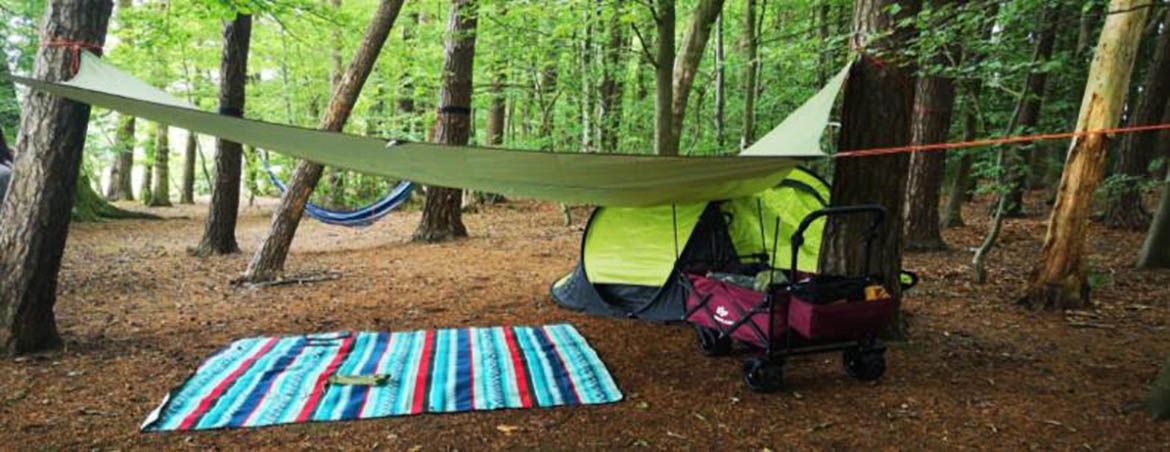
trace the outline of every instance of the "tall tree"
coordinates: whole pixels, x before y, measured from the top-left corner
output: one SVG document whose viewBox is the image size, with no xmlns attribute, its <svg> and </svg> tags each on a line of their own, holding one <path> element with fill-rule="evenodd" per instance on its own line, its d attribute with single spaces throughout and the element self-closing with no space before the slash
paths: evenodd
<svg viewBox="0 0 1170 452">
<path fill-rule="evenodd" d="M 0 209 L 0 274 L 0 355 L 9 355 L 57 347 L 61 344 L 53 310 L 56 299 L 57 277 L 66 241 L 87 130 L 90 106 L 34 91 L 27 96 L 17 142 L 19 146 L 11 188 Z M 51 0 L 47 3 L 40 34 L 46 44 L 52 40 L 85 43 L 99 48 L 104 45 L 112 3 L 108 0 Z M 63 81 L 73 77 L 72 66 L 76 53 L 74 49 L 45 45 L 36 50 L 32 78 L 51 81 Z"/>
<path fill-rule="evenodd" d="M 722 148 L 725 142 L 726 134 L 726 80 L 725 61 L 724 28 L 723 24 L 725 15 L 721 14 L 717 19 L 715 37 L 716 38 L 714 55 L 715 65 L 715 105 L 714 122 L 716 133 L 716 142 Z"/>
<path fill-rule="evenodd" d="M 758 38 L 756 32 L 756 6 L 757 0 L 746 0 L 746 7 L 743 25 L 743 34 L 742 41 L 748 63 L 744 79 L 743 127 L 740 139 L 740 148 L 747 148 L 755 141 L 755 105 L 759 67 L 758 52 Z"/>
<path fill-rule="evenodd" d="M 241 144 L 218 138 L 217 145 L 214 184 L 203 236 L 199 244 L 192 252 L 199 256 L 234 253 L 240 251 L 235 236 L 235 230 L 239 204 L 242 160 L 242 148 Z M 219 113 L 226 115 L 240 117 L 244 114 L 247 67 L 252 25 L 252 16 L 244 14 L 237 15 L 223 27 L 224 44 L 220 70 Z"/>
<path fill-rule="evenodd" d="M 680 148 L 681 138 L 688 101 L 697 71 L 709 40 L 712 28 L 723 7 L 724 0 L 700 0 L 691 15 L 691 21 L 684 35 L 680 50 L 674 62 L 673 73 L 671 111 L 671 129 L 668 155 L 678 155 Z"/>
<path fill-rule="evenodd" d="M 911 153 L 906 198 L 905 245 L 908 250 L 940 250 L 948 248 L 941 235 L 939 212 L 940 193 L 945 171 L 945 154 L 937 151 Z M 917 145 L 940 143 L 947 141 L 955 99 L 954 81 L 950 76 L 924 75 L 917 80 L 913 116 L 911 120 L 911 143 Z M 954 61 L 956 52 L 944 44 L 943 48 L 937 49 L 933 57 L 928 59 L 927 64 L 932 71 L 942 71 Z M 934 10 L 953 7 L 954 1 L 934 0 L 931 4 Z"/>
<path fill-rule="evenodd" d="M 963 203 L 967 201 L 973 189 L 974 179 L 971 174 L 975 159 L 973 153 L 960 151 L 957 161 L 954 178 L 951 185 L 940 222 L 942 227 L 950 228 L 963 226 L 962 209 Z M 963 141 L 974 141 L 979 135 L 979 129 L 982 122 L 982 100 L 983 80 L 979 78 L 967 78 L 959 82 L 966 96 L 963 118 Z M 991 41 L 1000 9 L 997 3 L 993 3 L 988 6 L 982 22 L 978 24 L 984 41 Z M 964 65 L 976 65 L 983 59 L 984 53 L 969 47 L 962 49 L 961 59 Z"/>
<path fill-rule="evenodd" d="M 891 55 L 911 38 L 913 30 L 898 23 L 903 19 L 917 13 L 917 2 L 900 2 L 892 0 L 856 0 L 854 6 L 851 50 L 865 54 L 854 66 L 845 88 L 841 131 L 837 147 L 843 151 L 909 144 L 914 92 L 914 70 L 900 62 L 882 62 L 878 58 L 889 60 Z M 835 205 L 876 204 L 886 208 L 887 216 L 881 232 L 883 239 L 874 249 L 872 272 L 886 276 L 885 284 L 896 300 L 900 300 L 899 276 L 903 250 L 902 229 L 905 186 L 909 160 L 905 153 L 880 156 L 837 159 L 833 180 L 849 182 L 832 184 L 831 197 Z M 827 274 L 860 274 L 866 262 L 857 238 L 863 236 L 870 219 L 857 216 L 832 217 L 826 224 L 819 267 Z M 905 322 L 899 314 L 889 335 L 902 337 L 905 333 Z M 893 5 L 902 6 L 896 14 Z"/>
<path fill-rule="evenodd" d="M 155 132 L 156 123 L 147 123 L 147 137 L 143 147 L 143 158 L 141 162 L 142 170 L 142 176 L 139 187 L 138 200 L 144 205 L 148 206 L 152 203 L 153 175 L 154 159 L 157 136 Z"/>
<path fill-rule="evenodd" d="M 302 160 L 297 165 L 287 189 L 273 215 L 269 231 L 263 243 L 253 256 L 242 279 L 253 282 L 272 280 L 280 277 L 294 236 L 304 213 L 305 206 L 322 175 L 323 166 Z M 328 106 L 320 124 L 322 130 L 337 132 L 344 127 L 384 45 L 405 0 L 382 0 L 365 31 L 365 36 L 344 74 L 336 85 Z"/>
<path fill-rule="evenodd" d="M 194 204 L 194 190 L 196 161 L 198 149 L 198 135 L 191 131 L 187 131 L 184 151 L 183 170 L 181 179 L 180 204 Z"/>
<path fill-rule="evenodd" d="M 1023 108 L 1017 108 L 1016 129 L 1008 133 L 1027 133 L 1032 131 L 1038 124 L 1047 86 L 1048 71 L 1040 67 L 1052 58 L 1056 41 L 1056 36 L 1061 10 L 1059 4 L 1043 6 L 1039 30 L 1035 33 L 1032 63 L 1026 81 L 1026 95 L 1021 100 Z M 1023 150 L 1009 151 L 1005 176 L 1009 186 L 1008 199 L 1005 214 L 1009 216 L 1020 216 L 1024 214 L 1024 194 L 1026 190 L 1029 173 L 1041 171 L 1039 158 L 1032 158 L 1042 154 L 1030 145 Z"/>
<path fill-rule="evenodd" d="M 170 152 L 169 137 L 169 126 L 159 123 L 156 129 L 153 184 L 151 191 L 152 196 L 148 205 L 154 207 L 168 207 L 172 205 L 170 198 L 169 156 Z"/>
<path fill-rule="evenodd" d="M 613 152 L 618 150 L 619 143 L 618 139 L 622 121 L 622 99 L 624 88 L 623 75 L 625 75 L 625 61 L 624 56 L 628 43 L 621 20 L 623 12 L 624 0 L 615 0 L 608 22 L 608 41 L 604 47 L 604 70 L 600 87 L 600 100 L 601 110 L 599 120 L 599 146 L 604 151 Z"/>
<path fill-rule="evenodd" d="M 1147 227 L 1150 217 L 1142 202 L 1142 193 L 1139 182 L 1147 176 L 1149 167 L 1156 155 L 1156 144 L 1157 132 L 1127 134 L 1121 137 L 1117 158 L 1114 162 L 1114 171 L 1118 177 L 1117 183 L 1111 186 L 1110 201 L 1107 205 L 1105 224 L 1112 228 L 1140 230 Z M 1140 91 L 1131 90 L 1136 98 L 1133 102 L 1135 106 L 1127 117 L 1127 126 L 1140 126 L 1158 124 L 1170 97 L 1170 31 L 1164 28 L 1170 24 L 1170 9 L 1164 16 L 1162 29 L 1154 45 L 1155 49 L 1147 68 Z"/>
<path fill-rule="evenodd" d="M 451 0 L 447 29 L 448 33 L 445 45 L 442 84 L 439 97 L 438 114 L 434 128 L 434 141 L 441 144 L 464 145 L 469 142 L 471 127 L 471 104 L 477 20 L 477 6 L 475 0 Z M 414 241 L 437 242 L 466 236 L 467 232 L 462 220 L 460 207 L 461 190 L 436 186 L 428 186 L 421 220 L 413 235 Z"/>
<path fill-rule="evenodd" d="M 655 43 L 655 77 L 656 97 L 654 114 L 655 120 L 655 153 L 659 155 L 677 155 L 678 150 L 672 147 L 672 143 L 678 143 L 671 135 L 673 131 L 672 119 L 673 81 L 673 68 L 675 56 L 675 0 L 655 0 L 656 9 L 654 8 L 657 33 Z"/>
<path fill-rule="evenodd" d="M 346 171 L 340 168 L 328 168 L 327 178 L 328 182 L 328 195 L 327 204 L 335 208 L 343 208 L 345 203 Z M 332 89 L 336 89 L 342 78 L 344 69 L 342 51 L 344 38 L 340 27 L 334 27 L 331 38 L 332 42 L 330 52 L 332 62 L 331 73 L 331 83 Z M 335 12 L 340 12 L 342 0 L 328 0 Z"/>
<path fill-rule="evenodd" d="M 116 154 L 111 170 L 110 181 L 106 194 L 106 198 L 112 201 L 123 200 L 133 200 L 132 175 L 135 145 L 135 117 L 127 115 L 119 115 L 118 127 L 115 135 L 114 150 Z"/>
<path fill-rule="evenodd" d="M 1107 139 L 1104 133 L 1094 132 L 1074 139 L 1070 147 L 1042 249 L 1042 259 L 1036 266 L 1025 293 L 1019 303 L 1031 307 L 1057 309 L 1085 307 L 1090 301 L 1085 246 L 1092 198 L 1103 176 L 1107 151 Z M 1118 123 L 1131 75 L 1136 52 L 1149 11 L 1143 0 L 1112 0 L 1104 27 L 1100 35 L 1080 109 L 1076 130 L 1087 132 L 1115 127 Z"/>
</svg>

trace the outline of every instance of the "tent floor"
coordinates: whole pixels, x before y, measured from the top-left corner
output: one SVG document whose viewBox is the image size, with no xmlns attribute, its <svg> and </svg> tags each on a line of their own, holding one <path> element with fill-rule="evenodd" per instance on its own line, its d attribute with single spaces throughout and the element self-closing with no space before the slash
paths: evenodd
<svg viewBox="0 0 1170 452">
<path fill-rule="evenodd" d="M 578 256 L 580 228 L 563 229 L 558 206 L 519 202 L 465 216 L 471 239 L 431 246 L 406 243 L 418 219 L 417 208 L 407 208 L 364 230 L 339 229 L 308 221 L 302 227 L 289 262 L 292 274 L 340 270 L 340 280 L 256 290 L 230 287 L 266 231 L 271 200 L 243 211 L 238 235 L 245 254 L 195 260 L 184 249 L 198 241 L 206 205 L 150 210 L 173 218 L 166 221 L 121 221 L 74 225 L 66 254 L 57 310 L 67 350 L 0 362 L 0 443 L 64 449 L 117 448 L 298 448 L 473 449 L 536 446 L 563 449 L 648 447 L 658 449 L 864 448 L 947 449 L 958 446 L 992 449 L 1044 448 L 1164 449 L 1170 447 L 1170 423 L 1153 423 L 1131 407 L 1170 352 L 1170 272 L 1136 272 L 1129 269 L 1141 234 L 1093 229 L 1092 262 L 1111 278 L 1098 292 L 1099 311 L 1065 315 L 1023 311 L 1010 304 L 1041 244 L 1044 216 L 1008 221 L 991 265 L 992 284 L 975 287 L 968 283 L 966 248 L 977 243 L 986 226 L 986 199 L 968 209 L 969 227 L 945 232 L 954 251 L 908 255 L 907 268 L 919 270 L 924 280 L 907 302 L 914 334 L 912 342 L 889 344 L 887 376 L 875 385 L 846 378 L 837 355 L 798 356 L 786 370 L 787 390 L 771 395 L 754 394 L 741 383 L 740 356 L 710 360 L 697 351 L 690 328 L 586 316 L 558 308 L 548 298 L 547 285 L 570 269 Z M 600 353 L 628 400 L 608 406 L 440 415 L 197 434 L 139 434 L 136 427 L 167 390 L 181 382 L 202 358 L 236 337 L 348 329 L 388 330 L 571 321 Z M 579 225 L 588 212 L 578 208 L 574 216 Z M 1042 198 L 1033 197 L 1028 207 L 1039 208 Z"/>
</svg>

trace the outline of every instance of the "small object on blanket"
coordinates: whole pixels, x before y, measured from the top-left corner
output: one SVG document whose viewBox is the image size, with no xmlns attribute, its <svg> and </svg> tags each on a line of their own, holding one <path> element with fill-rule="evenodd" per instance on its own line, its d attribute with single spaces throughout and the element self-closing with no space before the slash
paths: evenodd
<svg viewBox="0 0 1170 452">
<path fill-rule="evenodd" d="M 338 385 L 365 386 L 380 386 L 386 384 L 390 379 L 390 375 L 386 374 L 379 374 L 375 375 L 334 375 L 329 377 L 327 381 L 331 384 Z"/>
<path fill-rule="evenodd" d="M 238 340 L 205 360 L 186 382 L 172 391 L 142 425 L 142 431 L 181 431 L 252 427 L 294 423 L 362 419 L 415 414 L 611 403 L 621 400 L 623 396 L 601 359 L 572 325 L 562 324 L 531 327 L 495 327 L 427 330 L 389 333 L 367 332 L 316 334 L 307 336 L 261 337 Z"/>
</svg>

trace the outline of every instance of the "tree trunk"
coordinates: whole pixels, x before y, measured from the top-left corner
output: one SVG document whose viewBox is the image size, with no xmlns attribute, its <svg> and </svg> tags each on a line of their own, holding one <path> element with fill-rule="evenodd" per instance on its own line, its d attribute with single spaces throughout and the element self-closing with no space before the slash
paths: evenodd
<svg viewBox="0 0 1170 452">
<path fill-rule="evenodd" d="M 972 150 L 960 150 L 955 177 L 949 191 L 940 223 L 943 228 L 961 227 L 965 225 L 962 215 L 962 205 L 970 199 L 976 180 L 971 174 L 975 159 Z M 968 99 L 963 118 L 963 141 L 972 141 L 977 139 L 983 121 L 982 106 L 983 79 L 973 78 L 964 81 L 962 85 L 966 92 Z M 988 6 L 981 28 L 982 35 L 989 41 L 993 35 L 999 8 L 996 2 Z M 968 48 L 963 50 L 961 58 L 969 64 L 976 64 L 982 60 L 983 55 Z"/>
<path fill-rule="evenodd" d="M 1106 226 L 1118 229 L 1141 230 L 1148 226 L 1150 215 L 1144 208 L 1139 182 L 1146 177 L 1157 150 L 1156 141 L 1158 132 L 1151 132 L 1126 134 L 1122 136 L 1113 171 L 1121 177 L 1117 184 L 1112 185 L 1105 220 Z M 1135 91 L 1135 107 L 1129 115 L 1126 126 L 1157 125 L 1162 118 L 1170 93 L 1170 30 L 1163 30 L 1157 39 L 1154 52 L 1146 72 L 1140 93 Z M 1170 20 L 1170 12 L 1166 17 Z M 1163 22 L 1170 25 L 1169 20 Z"/>
<path fill-rule="evenodd" d="M 1092 48 L 1092 39 L 1095 34 L 1096 29 L 1101 19 L 1101 9 L 1098 4 L 1099 2 L 1093 1 L 1086 4 L 1082 9 L 1080 17 L 1075 51 L 1077 56 L 1083 58 L 1087 56 Z"/>
<path fill-rule="evenodd" d="M 346 171 L 339 168 L 328 168 L 328 187 L 326 205 L 336 209 L 341 209 L 345 207 Z M 331 89 L 335 89 L 341 80 L 343 72 L 343 58 L 342 54 L 343 38 L 340 27 L 333 27 L 331 55 L 332 64 L 331 73 Z M 335 11 L 339 12 L 341 7 L 341 0 L 329 0 Z"/>
<path fill-rule="evenodd" d="M 126 115 L 120 115 L 116 133 L 114 147 L 116 154 L 112 167 L 110 181 L 106 194 L 106 198 L 111 201 L 125 200 L 129 201 L 134 199 L 132 184 L 132 175 L 135 145 L 135 117 Z"/>
<path fill-rule="evenodd" d="M 218 255 L 236 253 L 239 249 L 235 235 L 235 230 L 240 197 L 242 157 L 242 148 L 241 144 L 218 138 L 217 146 L 214 183 L 203 236 L 200 243 L 192 252 L 198 256 Z M 220 71 L 219 112 L 225 115 L 242 117 L 244 112 L 247 67 L 252 25 L 252 16 L 238 13 L 224 28 L 224 45 Z"/>
<path fill-rule="evenodd" d="M 1170 173 L 1168 173 L 1161 192 L 1160 202 L 1145 238 L 1143 245 L 1138 255 L 1137 267 L 1146 269 L 1157 268 L 1170 268 Z"/>
<path fill-rule="evenodd" d="M 974 156 L 969 152 L 963 152 L 959 157 L 956 170 L 956 174 L 948 191 L 947 200 L 940 223 L 943 228 L 953 228 L 966 226 L 962 215 L 962 207 L 969 197 L 969 187 L 972 181 L 972 169 L 974 162 Z M 981 101 L 982 80 L 970 80 L 965 84 L 972 105 L 964 111 L 963 141 L 972 141 L 978 136 L 979 124 L 979 105 Z"/>
<path fill-rule="evenodd" d="M 817 55 L 818 60 L 816 76 L 816 86 L 820 87 L 826 84 L 832 68 L 829 67 L 832 54 L 828 51 L 832 48 L 828 41 L 830 33 L 829 24 L 830 3 L 829 0 L 821 0 L 815 5 L 816 13 L 815 21 L 816 27 L 816 45 L 818 50 Z"/>
<path fill-rule="evenodd" d="M 906 249 L 924 251 L 945 250 L 947 246 L 941 235 L 939 211 L 940 192 L 945 174 L 945 153 L 936 151 L 911 153 L 906 195 L 905 242 Z M 955 99 L 954 80 L 948 77 L 932 76 L 922 76 L 916 82 L 915 104 L 911 120 L 911 143 L 917 145 L 947 142 Z M 932 64 L 944 67 L 954 60 L 957 53 L 946 49 L 939 49 L 938 54 L 931 56 Z M 935 7 L 950 5 L 952 1 L 934 0 Z"/>
<path fill-rule="evenodd" d="M 498 147 L 503 145 L 506 116 L 506 97 L 501 90 L 504 83 L 503 75 L 499 75 L 497 79 L 492 83 L 491 90 L 491 104 L 488 110 L 486 125 L 487 146 Z"/>
<path fill-rule="evenodd" d="M 674 62 L 673 73 L 673 88 L 671 124 L 669 155 L 679 155 L 681 139 L 689 95 L 715 20 L 720 15 L 724 0 L 700 0 L 692 13 L 689 27 L 684 36 L 680 51 Z"/>
<path fill-rule="evenodd" d="M 839 148 L 843 151 L 879 147 L 905 146 L 911 142 L 910 128 L 914 93 L 913 69 L 891 64 L 881 64 L 867 56 L 854 66 L 845 88 Z M 834 205 L 878 204 L 887 210 L 886 220 L 880 232 L 882 240 L 875 245 L 869 273 L 883 275 L 885 285 L 899 305 L 901 292 L 899 280 L 903 249 L 902 230 L 904 197 L 909 159 L 907 153 L 871 157 L 837 159 L 833 180 L 849 182 L 833 184 L 831 196 Z M 850 45 L 853 51 L 883 52 L 900 48 L 909 40 L 912 30 L 896 27 L 899 20 L 917 13 L 917 4 L 884 0 L 859 0 L 854 3 L 853 32 Z M 871 219 L 858 216 L 831 217 L 826 226 L 821 250 L 820 271 L 829 274 L 863 274 L 866 259 L 860 241 Z M 891 324 L 888 336 L 904 337 L 907 328 L 900 312 Z M 903 8 L 896 16 L 889 13 L 889 7 L 898 2 Z"/>
<path fill-rule="evenodd" d="M 147 138 L 143 148 L 143 159 L 141 163 L 142 169 L 142 176 L 139 187 L 138 200 L 144 205 L 149 206 L 152 201 L 153 173 L 155 150 L 157 137 L 153 130 L 158 124 L 147 123 Z"/>
<path fill-rule="evenodd" d="M 746 0 L 746 10 L 743 25 L 743 45 L 748 63 L 744 81 L 744 98 L 743 127 L 740 139 L 740 148 L 745 149 L 755 141 L 754 133 L 755 120 L 754 116 L 757 85 L 757 78 L 759 65 L 758 56 L 758 40 L 755 29 L 756 19 L 756 0 Z"/>
<path fill-rule="evenodd" d="M 154 177 L 151 191 L 152 195 L 149 206 L 154 207 L 169 207 L 173 205 L 170 200 L 169 183 L 169 156 L 170 152 L 169 139 L 169 127 L 164 124 L 158 124 L 156 129 L 154 171 Z"/>
<path fill-rule="evenodd" d="M 725 69 L 724 36 L 724 15 L 720 13 L 716 23 L 715 70 L 715 107 L 714 120 L 716 132 L 716 140 L 721 150 L 725 144 L 726 138 L 726 90 Z"/>
<path fill-rule="evenodd" d="M 674 131 L 673 125 L 673 74 L 675 55 L 675 0 L 654 0 L 657 6 L 655 19 L 657 28 L 655 64 L 656 63 L 655 79 L 656 95 L 655 112 L 655 144 L 654 148 L 657 155 L 678 155 L 678 148 L 671 145 L 678 142 L 671 136 Z"/>
<path fill-rule="evenodd" d="M 905 227 L 906 249 L 923 251 L 944 250 L 948 247 L 941 236 L 939 213 L 940 192 L 945 172 L 945 154 L 937 151 L 914 152 L 910 158 L 910 168 L 908 177 L 906 210 L 907 214 Z M 948 134 L 954 101 L 953 79 L 942 77 L 927 76 L 918 79 L 915 97 L 916 107 L 913 113 L 911 136 L 913 144 L 929 144 L 946 142 Z"/>
<path fill-rule="evenodd" d="M 188 131 L 185 145 L 184 160 L 181 189 L 180 204 L 194 204 L 194 188 L 198 139 L 198 135 L 191 131 Z"/>
<path fill-rule="evenodd" d="M 1144 404 L 1147 411 L 1155 420 L 1165 420 L 1170 419 L 1170 361 L 1169 359 L 1157 375 L 1152 383 Z"/>
<path fill-rule="evenodd" d="M 477 6 L 474 0 L 452 0 L 448 22 L 448 36 L 445 46 L 445 54 L 438 113 L 434 129 L 435 143 L 455 145 L 464 145 L 469 142 L 471 126 L 471 105 L 477 18 Z M 413 241 L 438 242 L 466 236 L 467 232 L 462 222 L 460 208 L 461 190 L 430 185 L 427 190 L 420 223 L 413 234 Z"/>
<path fill-rule="evenodd" d="M 11 355 L 53 348 L 61 345 L 53 310 L 56 299 L 57 279 L 68 231 L 88 125 L 90 106 L 34 91 L 27 96 L 16 144 L 21 149 L 17 154 L 9 192 L 0 209 L 0 266 L 0 355 Z M 51 0 L 46 6 L 40 36 L 103 46 L 112 5 L 109 0 Z M 63 81 L 72 77 L 73 51 L 67 48 L 43 46 L 37 49 L 31 78 L 50 81 Z"/>
<path fill-rule="evenodd" d="M 1032 66 L 1026 80 L 1026 92 L 1030 93 L 1022 100 L 1022 108 L 1017 110 L 1016 129 L 1008 132 L 1012 134 L 1031 133 L 1038 123 L 1047 84 L 1047 71 L 1039 70 L 1039 66 L 1049 61 L 1052 57 L 1056 39 L 1056 31 L 1059 24 L 1059 8 L 1054 6 L 1046 6 L 1042 14 L 1041 23 L 1037 36 L 1032 58 Z M 1024 203 L 1024 196 L 1031 173 L 1042 173 L 1041 160 L 1037 157 L 1043 154 L 1033 146 L 1026 146 L 1024 150 L 1015 150 L 1009 151 L 1007 162 L 1006 177 L 1010 185 L 1005 215 L 1012 217 L 1018 217 L 1025 214 Z"/>
<path fill-rule="evenodd" d="M 601 104 L 599 146 L 604 152 L 617 152 L 619 145 L 619 136 L 622 120 L 622 103 L 624 72 L 624 53 L 627 47 L 627 39 L 624 33 L 624 26 L 620 21 L 624 0 L 617 0 L 614 4 L 608 25 L 609 39 L 604 52 L 604 60 L 605 64 L 603 77 L 600 88 L 600 100 Z M 491 124 L 489 116 L 489 129 Z"/>
<path fill-rule="evenodd" d="M 296 168 L 286 191 L 273 215 L 268 235 L 249 263 L 242 280 L 253 282 L 274 280 L 281 276 L 291 243 L 304 213 L 305 206 L 322 173 L 322 166 L 302 160 Z M 366 29 L 364 37 L 341 81 L 336 87 L 321 123 L 321 130 L 337 132 L 341 130 L 349 118 L 350 114 L 398 15 L 405 0 L 382 0 Z"/>
<path fill-rule="evenodd" d="M 1162 157 L 1162 164 L 1150 174 L 1155 180 L 1159 180 L 1170 174 L 1170 130 L 1162 130 L 1156 135 L 1155 146 L 1155 155 Z M 1170 124 L 1170 98 L 1167 98 L 1167 102 L 1164 108 L 1163 116 L 1160 122 L 1162 124 Z"/>
<path fill-rule="evenodd" d="M 1092 198 L 1104 174 L 1107 149 L 1106 135 L 1094 133 L 1072 140 L 1042 250 L 1042 259 L 1034 269 L 1032 278 L 1020 303 L 1035 308 L 1063 309 L 1084 307 L 1090 304 L 1085 247 Z M 1149 13 L 1149 8 L 1135 8 L 1141 0 L 1113 0 L 1108 10 L 1125 12 L 1109 15 L 1100 36 L 1081 106 L 1076 131 L 1100 130 L 1117 126 L 1128 87 L 1141 32 Z"/>
</svg>

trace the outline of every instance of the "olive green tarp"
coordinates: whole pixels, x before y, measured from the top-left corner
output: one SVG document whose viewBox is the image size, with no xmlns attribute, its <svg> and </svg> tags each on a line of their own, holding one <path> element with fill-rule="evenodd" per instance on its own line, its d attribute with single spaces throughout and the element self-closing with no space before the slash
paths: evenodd
<svg viewBox="0 0 1170 452">
<path fill-rule="evenodd" d="M 780 125 L 783 133 L 772 132 L 741 156 L 715 157 L 666 157 L 646 155 L 527 151 L 395 141 L 282 125 L 201 111 L 106 63 L 84 51 L 77 76 L 69 82 L 58 83 L 13 76 L 13 80 L 41 92 L 202 133 L 334 167 L 422 183 L 484 191 L 545 200 L 613 206 L 652 206 L 737 198 L 761 192 L 780 183 L 801 159 L 825 156 L 818 144 L 829 119 L 829 111 L 840 90 L 847 68 Z"/>
</svg>

